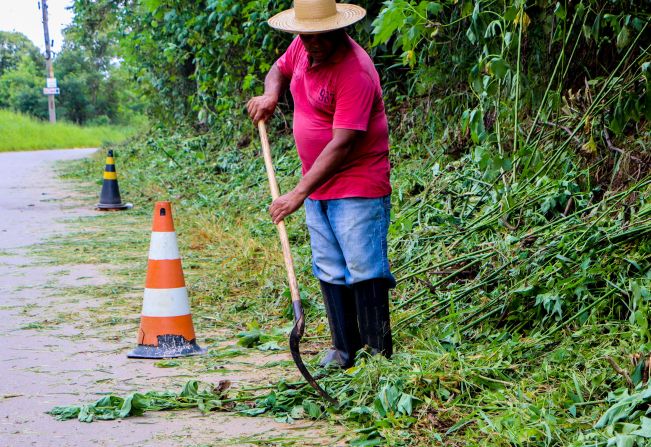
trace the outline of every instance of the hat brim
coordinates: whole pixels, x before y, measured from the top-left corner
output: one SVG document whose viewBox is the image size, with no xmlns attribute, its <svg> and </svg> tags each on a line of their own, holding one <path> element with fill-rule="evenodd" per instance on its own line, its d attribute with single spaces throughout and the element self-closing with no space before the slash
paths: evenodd
<svg viewBox="0 0 651 447">
<path fill-rule="evenodd" d="M 326 18 L 310 20 L 296 20 L 294 9 L 290 9 L 279 13 L 269 19 L 268 24 L 273 28 L 282 31 L 301 34 L 311 34 L 327 32 L 343 28 L 353 24 L 364 18 L 366 14 L 366 10 L 359 6 L 351 4 L 336 4 L 337 14 Z"/>
</svg>

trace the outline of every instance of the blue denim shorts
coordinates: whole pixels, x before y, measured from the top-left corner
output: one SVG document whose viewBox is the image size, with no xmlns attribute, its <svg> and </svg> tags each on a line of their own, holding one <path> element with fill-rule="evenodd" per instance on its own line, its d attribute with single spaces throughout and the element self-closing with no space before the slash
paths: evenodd
<svg viewBox="0 0 651 447">
<path fill-rule="evenodd" d="M 390 219 L 390 196 L 378 198 L 352 198 L 325 200 L 305 199 L 306 220 L 311 242 L 314 275 L 320 280 L 333 284 L 350 285 L 367 280 L 385 278 L 395 287 L 395 280 L 390 270 L 387 254 L 387 235 Z"/>
</svg>

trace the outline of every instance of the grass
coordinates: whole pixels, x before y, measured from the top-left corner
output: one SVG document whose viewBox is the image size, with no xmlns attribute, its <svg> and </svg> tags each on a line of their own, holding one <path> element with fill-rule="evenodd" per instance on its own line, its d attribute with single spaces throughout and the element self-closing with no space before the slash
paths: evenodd
<svg viewBox="0 0 651 447">
<path fill-rule="evenodd" d="M 59 122 L 53 125 L 47 122 L 38 120 L 29 116 L 6 110 L 0 110 L 0 152 L 10 151 L 67 148 L 99 147 L 106 144 L 119 142 L 136 132 L 135 128 L 123 126 L 80 126 L 63 122 Z"/>
<path fill-rule="evenodd" d="M 227 397 L 240 403 L 224 410 L 251 415 L 270 414 L 287 421 L 296 418 L 327 419 L 357 431 L 356 445 L 492 445 L 497 446 L 604 445 L 619 429 L 595 430 L 593 425 L 614 401 L 611 392 L 627 387 L 624 378 L 605 360 L 608 356 L 629 372 L 630 354 L 648 350 L 645 320 L 650 279 L 647 230 L 649 186 L 635 188 L 636 201 L 626 217 L 614 212 L 635 185 L 606 195 L 604 200 L 580 187 L 586 179 L 580 169 L 569 184 L 566 177 L 513 193 L 508 215 L 486 192 L 486 184 L 470 158 L 450 162 L 443 172 L 433 168 L 440 159 L 411 162 L 408 158 L 396 163 L 390 253 L 400 283 L 392 295 L 396 354 L 390 361 L 361 354 L 356 367 L 346 371 L 323 371 L 316 366 L 317 354 L 328 342 L 327 322 L 310 268 L 309 245 L 301 214 L 287 221 L 307 318 L 307 333 L 301 347 L 320 383 L 343 403 L 339 409 L 328 408 L 297 375 L 292 362 L 269 359 L 269 376 L 252 387 L 242 386 L 230 390 Z M 263 165 L 255 143 L 244 147 L 220 141 L 216 135 L 188 136 L 151 134 L 148 139 L 117 147 L 122 196 L 136 205 L 129 213 L 115 213 L 79 222 L 85 230 L 44 246 L 46 255 L 70 262 L 113 264 L 115 286 L 108 290 L 89 287 L 70 292 L 106 297 L 112 309 L 131 305 L 123 298 L 141 286 L 153 201 L 171 199 L 198 338 L 210 336 L 211 355 L 178 361 L 195 378 L 236 365 L 243 373 L 256 367 L 246 361 L 270 340 L 287 349 L 282 329 L 291 322 L 290 301 L 276 233 L 265 212 L 269 200 Z M 289 137 L 275 138 L 274 156 L 282 190 L 295 181 L 298 172 Z M 100 158 L 68 164 L 66 176 L 96 184 Z M 567 212 L 566 189 L 573 198 L 572 212 Z M 395 152 L 411 150 L 403 144 Z"/>
</svg>

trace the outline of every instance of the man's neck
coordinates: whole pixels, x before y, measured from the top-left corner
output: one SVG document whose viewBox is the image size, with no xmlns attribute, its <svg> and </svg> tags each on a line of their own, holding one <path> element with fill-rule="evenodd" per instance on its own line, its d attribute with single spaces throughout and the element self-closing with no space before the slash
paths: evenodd
<svg viewBox="0 0 651 447">
<path fill-rule="evenodd" d="M 323 59 L 319 61 L 315 61 L 312 57 L 308 55 L 308 60 L 310 64 L 310 67 L 315 67 L 329 62 L 333 60 L 340 52 L 344 50 L 344 48 L 347 44 L 348 34 L 343 34 L 340 39 L 337 40 L 335 45 L 333 49 L 329 55 Z"/>
</svg>

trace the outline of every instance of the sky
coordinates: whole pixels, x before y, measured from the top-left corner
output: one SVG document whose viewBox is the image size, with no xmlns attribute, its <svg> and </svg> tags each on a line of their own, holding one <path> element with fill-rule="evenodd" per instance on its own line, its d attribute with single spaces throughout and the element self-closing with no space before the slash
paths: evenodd
<svg viewBox="0 0 651 447">
<path fill-rule="evenodd" d="M 25 34 L 43 53 L 45 48 L 42 19 L 42 12 L 38 6 L 39 0 L 0 0 L 0 31 L 16 31 Z M 58 52 L 61 50 L 63 42 L 62 31 L 71 21 L 73 16 L 72 11 L 64 9 L 72 4 L 74 0 L 47 0 L 49 16 L 48 20 L 50 39 L 54 41 L 53 51 Z"/>
</svg>

